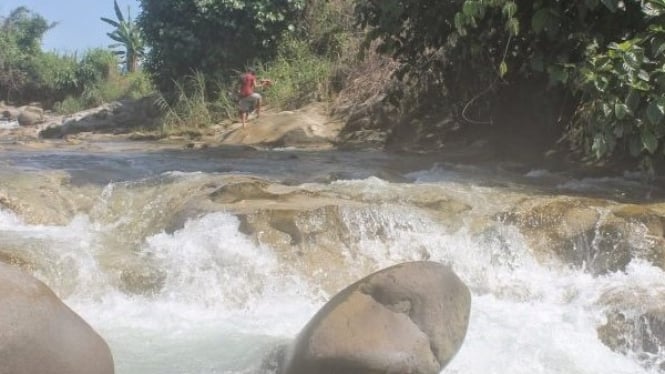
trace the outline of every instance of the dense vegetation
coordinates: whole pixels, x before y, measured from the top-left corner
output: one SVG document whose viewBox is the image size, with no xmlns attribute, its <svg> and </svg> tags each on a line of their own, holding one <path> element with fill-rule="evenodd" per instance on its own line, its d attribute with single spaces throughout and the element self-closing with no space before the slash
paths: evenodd
<svg viewBox="0 0 665 374">
<path fill-rule="evenodd" d="M 53 107 L 61 112 L 70 113 L 126 96 L 135 97 L 140 96 L 150 91 L 152 86 L 145 76 L 138 74 L 122 75 L 118 68 L 118 59 L 109 49 L 95 49 L 84 52 L 81 56 L 42 51 L 41 42 L 43 35 L 50 29 L 58 25 L 49 22 L 41 16 L 24 7 L 19 7 L 10 12 L 8 16 L 0 18 L 0 48 L 3 52 L 0 57 L 0 100 L 20 104 L 37 101 L 49 108 Z"/>
<path fill-rule="evenodd" d="M 154 78 L 161 88 L 171 88 L 174 81 L 195 71 L 202 72 L 208 79 L 223 80 L 234 69 L 243 69 L 245 65 L 260 61 L 266 61 L 275 56 L 280 42 L 289 31 L 295 30 L 295 24 L 304 6 L 304 0 L 250 1 L 231 0 L 198 2 L 182 0 L 141 0 L 142 12 L 138 21 L 145 34 L 146 40 L 151 47 L 146 63 Z"/>
<path fill-rule="evenodd" d="M 327 98 L 331 90 L 329 82 L 340 63 L 348 56 L 346 52 L 350 39 L 347 35 L 353 27 L 353 4 L 348 1 L 332 1 L 274 0 L 254 1 L 244 0 L 197 2 L 178 0 L 141 0 L 142 12 L 138 19 L 150 49 L 146 57 L 145 68 L 151 75 L 163 94 L 158 103 L 166 113 L 165 127 L 171 129 L 188 127 L 199 128 L 221 119 L 236 116 L 235 97 L 240 74 L 248 67 L 255 67 L 260 76 L 271 77 L 277 84 L 263 92 L 272 106 L 285 109 L 291 109 L 317 99 Z"/>
<path fill-rule="evenodd" d="M 150 85 L 141 72 L 122 76 L 115 55 L 124 56 L 125 72 L 135 71 L 144 56 L 142 67 L 164 94 L 158 102 L 166 114 L 165 123 L 172 127 L 201 127 L 233 115 L 238 74 L 250 65 L 279 82 L 265 92 L 271 105 L 291 109 L 313 100 L 325 99 L 343 86 L 344 77 L 354 66 L 361 41 L 400 62 L 396 75 L 403 83 L 390 99 L 423 106 L 409 108 L 418 111 L 443 103 L 459 122 L 474 125 L 490 124 L 487 129 L 504 126 L 526 112 L 553 132 L 564 134 L 572 149 L 599 159 L 628 156 L 641 160 L 648 170 L 653 159 L 665 155 L 665 0 L 456 0 L 452 1 L 356 0 L 215 0 L 200 2 L 181 0 L 140 0 L 142 10 L 135 22 L 115 4 L 115 19 L 101 18 L 115 28 L 109 34 L 121 51 L 92 50 L 79 57 L 44 52 L 39 48 L 42 35 L 55 25 L 22 7 L 1 19 L 0 46 L 0 99 L 16 101 L 39 100 L 69 111 L 131 92 L 145 93 Z M 108 82 L 124 82 L 109 89 Z"/>
<path fill-rule="evenodd" d="M 648 168 L 652 156 L 662 157 L 665 147 L 665 0 L 583 0 L 472 0 L 442 1 L 358 0 L 359 21 L 369 29 L 368 40 L 379 40 L 381 52 L 390 54 L 402 62 L 398 77 L 425 78 L 429 86 L 453 101 L 453 107 L 459 119 L 468 123 L 493 123 L 510 104 L 505 101 L 520 98 L 520 110 L 548 113 L 557 120 L 559 126 L 567 126 L 568 139 L 575 149 L 582 149 L 598 158 L 629 154 L 634 157 L 642 157 Z"/>
</svg>

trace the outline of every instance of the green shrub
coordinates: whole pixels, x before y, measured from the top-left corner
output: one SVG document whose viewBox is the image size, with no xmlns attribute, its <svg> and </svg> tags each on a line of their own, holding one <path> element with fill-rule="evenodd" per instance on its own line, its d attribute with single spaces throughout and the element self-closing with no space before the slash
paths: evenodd
<svg viewBox="0 0 665 374">
<path fill-rule="evenodd" d="M 56 102 L 53 107 L 55 111 L 61 114 L 67 115 L 75 113 L 84 110 L 85 108 L 84 104 L 82 103 L 80 99 L 75 98 L 71 96 L 67 96 L 65 99 L 60 102 Z"/>
<path fill-rule="evenodd" d="M 328 98 L 328 85 L 332 68 L 331 61 L 314 53 L 307 42 L 292 38 L 284 41 L 280 46 L 277 58 L 272 62 L 261 67 L 258 72 L 260 76 L 272 78 L 274 84 L 265 91 L 266 102 L 281 109 L 294 109 L 310 102 Z"/>
<path fill-rule="evenodd" d="M 199 72 L 195 72 L 194 74 L 186 77 L 182 80 L 174 82 L 175 91 L 173 98 L 170 99 L 161 94 L 156 103 L 159 108 L 164 114 L 161 131 L 164 133 L 180 133 L 195 129 L 199 129 L 207 127 L 212 123 L 213 116 L 208 106 L 209 104 L 206 99 L 206 79 L 203 73 Z"/>
</svg>

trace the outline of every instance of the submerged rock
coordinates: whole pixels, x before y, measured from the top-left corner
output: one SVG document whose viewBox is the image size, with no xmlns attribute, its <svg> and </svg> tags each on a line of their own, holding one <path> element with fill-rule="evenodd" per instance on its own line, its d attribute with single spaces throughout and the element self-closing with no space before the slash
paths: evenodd
<svg viewBox="0 0 665 374">
<path fill-rule="evenodd" d="M 468 327 L 471 298 L 469 290 L 448 266 L 432 262 L 412 262 L 394 266 L 375 273 L 346 288 L 335 296 L 317 313 L 300 334 L 287 354 L 280 370 L 280 374 L 385 373 L 438 373 L 450 362 L 461 346 Z"/>
<path fill-rule="evenodd" d="M 597 329 L 599 338 L 602 342 L 613 350 L 625 354 L 636 354 L 646 366 L 655 366 L 665 370 L 665 359 L 659 358 L 659 354 L 665 347 L 665 309 L 660 308 L 656 309 L 651 309 L 642 313 L 630 314 L 616 310 L 611 311 L 607 315 L 607 322 Z"/>
<path fill-rule="evenodd" d="M 582 198 L 555 197 L 528 199 L 510 211 L 499 215 L 499 220 L 517 226 L 541 259 L 546 260 L 551 257 L 555 257 L 564 263 L 585 269 L 594 274 L 603 274 L 611 272 L 624 271 L 630 262 L 636 259 L 646 260 L 665 270 L 665 215 L 645 205 L 614 205 L 606 201 Z"/>
<path fill-rule="evenodd" d="M 0 332 L 0 374 L 112 374 L 114 370 L 113 360 L 109 348 L 102 338 L 82 319 L 70 309 L 43 283 L 11 266 L 0 263 Z"/>
<path fill-rule="evenodd" d="M 19 113 L 18 118 L 19 125 L 24 126 L 31 126 L 39 124 L 43 121 L 43 114 L 39 112 L 30 110 L 24 110 Z"/>
</svg>

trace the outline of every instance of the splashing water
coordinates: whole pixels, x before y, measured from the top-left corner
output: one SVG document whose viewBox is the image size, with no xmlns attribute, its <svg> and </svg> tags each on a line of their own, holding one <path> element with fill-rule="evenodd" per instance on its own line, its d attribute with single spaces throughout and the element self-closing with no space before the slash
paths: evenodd
<svg viewBox="0 0 665 374">
<path fill-rule="evenodd" d="M 242 232 L 240 219 L 230 212 L 196 212 L 177 230 L 155 229 L 140 221 L 148 218 L 161 224 L 158 216 L 179 197 L 207 187 L 215 177 L 204 173 L 198 176 L 176 175 L 162 176 L 159 183 L 108 184 L 89 213 L 79 213 L 66 225 L 31 225 L 7 210 L 0 210 L 0 251 L 20 259 L 19 263 L 45 282 L 111 344 L 118 374 L 221 373 L 260 373 L 262 359 L 276 346 L 289 342 L 331 295 L 293 263 L 284 260 L 270 242 L 259 242 Z M 343 277 L 348 285 L 364 274 L 342 271 L 348 268 L 379 269 L 400 262 L 425 259 L 450 264 L 473 292 L 470 326 L 462 349 L 443 372 L 464 374 L 513 373 L 546 374 L 627 373 L 658 373 L 657 363 L 665 360 L 665 352 L 646 358 L 639 351 L 625 355 L 614 352 L 600 341 L 597 328 L 605 322 L 608 307 L 602 299 L 611 293 L 641 295 L 665 294 L 665 273 L 646 261 L 632 261 L 625 272 L 597 276 L 554 262 L 538 261 L 517 228 L 492 220 L 460 222 L 454 228 L 411 204 L 409 199 L 421 193 L 423 185 L 391 183 L 374 178 L 359 181 L 302 185 L 309 191 L 331 191 L 372 203 L 361 208 L 340 208 L 340 220 L 350 233 L 347 243 L 338 243 L 345 263 L 328 271 Z M 496 199 L 491 188 L 440 180 L 421 172 L 418 179 L 457 196 L 466 196 L 484 205 L 503 206 L 511 193 Z M 108 246 L 108 238 L 133 235 L 141 231 L 139 246 Z M 168 187 L 183 180 L 190 184 L 183 190 Z M 122 209 L 131 210 L 132 215 L 117 215 Z M 132 226 L 149 227 L 132 231 Z"/>
</svg>

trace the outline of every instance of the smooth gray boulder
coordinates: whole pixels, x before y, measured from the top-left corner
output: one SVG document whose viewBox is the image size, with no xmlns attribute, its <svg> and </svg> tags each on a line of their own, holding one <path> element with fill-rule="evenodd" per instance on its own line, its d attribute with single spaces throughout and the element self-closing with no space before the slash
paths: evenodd
<svg viewBox="0 0 665 374">
<path fill-rule="evenodd" d="M 412 262 L 394 266 L 370 275 L 341 291 L 322 308 L 305 327 L 287 353 L 281 365 L 280 374 L 330 374 L 334 373 L 357 374 L 400 373 L 427 374 L 439 373 L 451 360 L 460 348 L 465 336 L 469 320 L 471 296 L 467 287 L 448 266 L 432 262 Z"/>
<path fill-rule="evenodd" d="M 14 267 L 0 262 L 0 374 L 114 374 L 113 360 L 109 347 L 99 335 L 81 318 L 68 307 L 42 282 Z"/>
<path fill-rule="evenodd" d="M 43 114 L 39 112 L 35 111 L 27 110 L 22 110 L 18 116 L 18 121 L 20 126 L 32 126 L 41 123 L 43 120 Z"/>
</svg>

